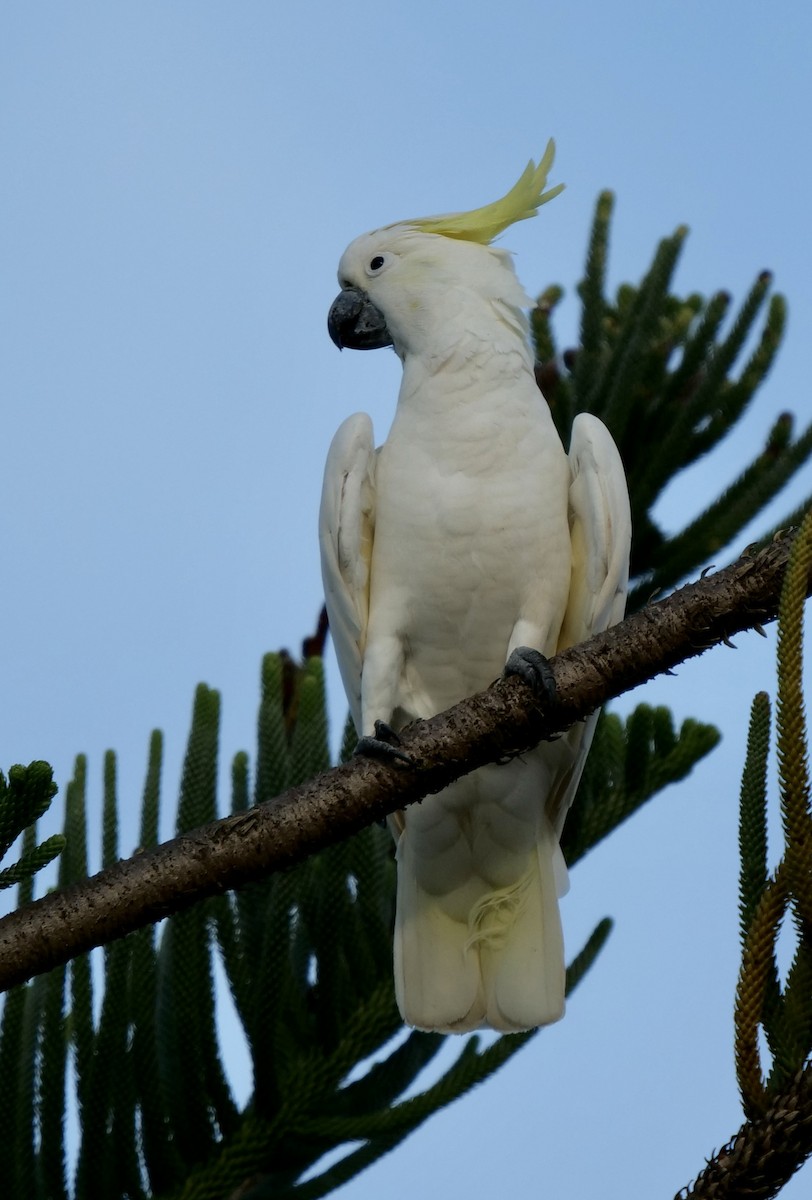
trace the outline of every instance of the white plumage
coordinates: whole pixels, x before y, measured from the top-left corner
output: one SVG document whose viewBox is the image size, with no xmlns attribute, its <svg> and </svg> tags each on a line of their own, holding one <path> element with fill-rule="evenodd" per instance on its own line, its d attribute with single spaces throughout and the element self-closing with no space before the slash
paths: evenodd
<svg viewBox="0 0 812 1200">
<path fill-rule="evenodd" d="M 360 237 L 350 245 L 339 263 L 341 294 L 331 310 L 330 331 L 338 344 L 367 348 L 391 344 L 403 363 L 403 378 L 390 436 L 376 451 L 370 418 L 357 413 L 342 424 L 328 454 L 320 519 L 320 536 L 327 607 L 341 673 L 359 735 L 372 736 L 376 719 L 397 728 L 443 710 L 497 678 L 512 650 L 528 645 L 549 656 L 622 618 L 627 584 L 630 522 L 626 484 L 618 453 L 604 425 L 586 413 L 576 418 L 567 457 L 535 381 L 524 308 L 529 304 L 508 254 L 487 244 L 498 230 L 536 211 L 551 158 L 550 150 L 531 179 L 534 200 L 516 199 L 517 185 L 502 201 L 474 213 L 402 223 Z M 485 767 L 391 819 L 399 859 L 394 979 L 403 1020 L 420 1028 L 459 1032 L 485 1025 L 510 1032 L 555 1021 L 564 1011 L 564 960 L 558 898 L 566 888 L 566 871 L 557 841 L 590 743 L 595 718 L 507 765 Z"/>
</svg>

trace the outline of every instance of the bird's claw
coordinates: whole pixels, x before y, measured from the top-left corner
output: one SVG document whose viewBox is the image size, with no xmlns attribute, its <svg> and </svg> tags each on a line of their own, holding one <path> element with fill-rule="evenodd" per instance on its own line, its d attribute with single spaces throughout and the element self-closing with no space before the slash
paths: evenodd
<svg viewBox="0 0 812 1200">
<path fill-rule="evenodd" d="M 530 647 L 522 646 L 515 649 L 509 656 L 504 669 L 504 676 L 517 675 L 530 687 L 538 698 L 554 703 L 556 694 L 555 679 L 546 657 L 538 651 Z"/>
<path fill-rule="evenodd" d="M 392 762 L 402 762 L 410 766 L 414 766 L 414 760 L 409 754 L 399 748 L 402 742 L 396 731 L 383 721 L 376 720 L 374 724 L 374 735 L 368 735 L 359 739 L 353 754 L 377 758 Z"/>
</svg>

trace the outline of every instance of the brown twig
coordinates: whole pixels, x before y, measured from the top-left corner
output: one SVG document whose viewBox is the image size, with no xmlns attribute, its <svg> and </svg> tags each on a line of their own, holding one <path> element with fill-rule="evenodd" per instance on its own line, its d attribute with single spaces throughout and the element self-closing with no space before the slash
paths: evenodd
<svg viewBox="0 0 812 1200">
<path fill-rule="evenodd" d="M 477 767 L 531 747 L 567 727 L 612 698 L 741 631 L 774 620 L 792 537 L 784 534 L 768 546 L 634 614 L 622 624 L 551 660 L 558 698 L 553 710 L 543 712 L 522 682 L 511 676 L 428 721 L 415 722 L 403 735 L 403 745 L 414 761 L 414 767 L 394 766 L 362 758 L 328 772 L 245 813 L 230 816 L 119 863 L 72 887 L 53 893 L 0 919 L 0 991 L 208 897 L 261 878 L 353 833 L 370 822 L 434 792 Z"/>
</svg>

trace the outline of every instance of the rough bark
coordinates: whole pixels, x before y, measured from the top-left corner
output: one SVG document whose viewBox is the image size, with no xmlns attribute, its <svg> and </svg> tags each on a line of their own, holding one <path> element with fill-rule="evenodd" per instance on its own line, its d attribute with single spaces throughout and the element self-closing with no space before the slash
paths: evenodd
<svg viewBox="0 0 812 1200">
<path fill-rule="evenodd" d="M 745 630 L 775 619 L 791 539 L 787 533 L 759 552 L 746 553 L 732 565 L 646 607 L 616 627 L 550 660 L 556 683 L 556 704 L 542 706 L 518 678 L 507 678 L 428 721 L 417 722 L 402 735 L 414 766 L 393 765 L 361 758 L 326 773 L 247 812 L 225 818 L 121 862 L 73 887 L 51 894 L 0 920 L 0 991 L 210 896 L 242 885 L 285 867 L 430 793 L 482 765 L 522 751 L 563 730 L 610 699 Z"/>
<path fill-rule="evenodd" d="M 812 1152 L 812 1062 L 800 1070 L 790 1086 L 776 1098 L 764 1116 L 743 1125 L 730 1142 L 711 1159 L 692 1185 L 678 1193 L 674 1200 L 769 1200 L 776 1195 Z"/>
</svg>

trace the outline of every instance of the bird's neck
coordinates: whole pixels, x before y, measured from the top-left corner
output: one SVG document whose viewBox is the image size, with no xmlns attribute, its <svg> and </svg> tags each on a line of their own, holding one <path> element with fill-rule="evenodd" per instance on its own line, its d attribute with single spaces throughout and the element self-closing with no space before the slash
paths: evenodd
<svg viewBox="0 0 812 1200">
<path fill-rule="evenodd" d="M 400 393 L 400 402 L 413 403 L 439 389 L 450 393 L 468 391 L 474 383 L 479 394 L 520 381 L 534 382 L 532 353 L 529 342 L 526 319 L 521 311 L 506 305 L 495 312 L 491 309 L 480 322 L 470 311 L 459 312 L 456 316 L 423 327 L 418 345 L 397 349 L 403 364 L 403 378 Z"/>
</svg>

